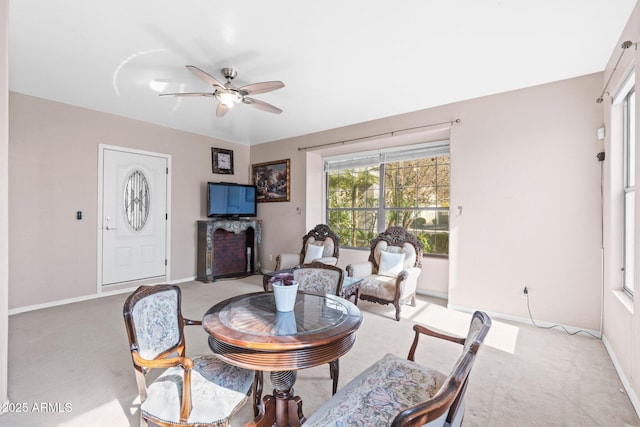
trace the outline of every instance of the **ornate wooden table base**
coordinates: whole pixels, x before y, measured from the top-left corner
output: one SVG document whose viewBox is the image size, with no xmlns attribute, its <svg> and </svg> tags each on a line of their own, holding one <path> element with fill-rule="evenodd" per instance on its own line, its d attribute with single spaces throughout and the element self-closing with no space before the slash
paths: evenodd
<svg viewBox="0 0 640 427">
<path fill-rule="evenodd" d="M 264 410 L 258 415 L 254 421 L 247 424 L 244 426 L 259 427 L 270 427 L 274 425 L 274 420 L 276 426 L 280 427 L 293 426 L 298 427 L 306 420 L 302 411 L 302 399 L 294 394 L 293 386 L 296 380 L 297 375 L 296 371 L 276 371 L 270 373 L 271 380 L 275 388 L 272 395 L 265 396 L 263 400 Z"/>
</svg>

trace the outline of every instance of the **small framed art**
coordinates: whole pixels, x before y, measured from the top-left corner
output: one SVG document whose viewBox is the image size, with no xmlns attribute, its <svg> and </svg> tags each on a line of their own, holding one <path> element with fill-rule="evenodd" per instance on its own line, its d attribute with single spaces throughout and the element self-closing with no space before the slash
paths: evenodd
<svg viewBox="0 0 640 427">
<path fill-rule="evenodd" d="M 225 149 L 217 148 L 212 148 L 212 172 L 216 174 L 234 174 L 233 151 Z"/>
</svg>

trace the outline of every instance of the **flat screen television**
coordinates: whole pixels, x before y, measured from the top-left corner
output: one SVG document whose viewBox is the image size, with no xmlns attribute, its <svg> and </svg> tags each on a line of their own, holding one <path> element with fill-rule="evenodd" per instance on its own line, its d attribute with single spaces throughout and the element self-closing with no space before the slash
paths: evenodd
<svg viewBox="0 0 640 427">
<path fill-rule="evenodd" d="M 207 217 L 255 217 L 257 214 L 256 189 L 256 185 L 250 185 L 230 183 L 217 183 L 209 182 L 207 188 Z"/>
</svg>

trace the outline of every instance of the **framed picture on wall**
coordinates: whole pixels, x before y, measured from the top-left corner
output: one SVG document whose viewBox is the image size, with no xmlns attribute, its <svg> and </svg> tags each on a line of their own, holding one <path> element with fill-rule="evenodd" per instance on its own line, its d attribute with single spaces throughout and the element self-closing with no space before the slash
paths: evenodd
<svg viewBox="0 0 640 427">
<path fill-rule="evenodd" d="M 233 151 L 225 149 L 217 148 L 211 148 L 212 156 L 212 172 L 216 174 L 234 174 Z"/>
<path fill-rule="evenodd" d="M 281 202 L 290 201 L 290 159 L 276 161 L 256 164 L 252 164 L 252 179 L 257 188 L 257 202 Z"/>
</svg>

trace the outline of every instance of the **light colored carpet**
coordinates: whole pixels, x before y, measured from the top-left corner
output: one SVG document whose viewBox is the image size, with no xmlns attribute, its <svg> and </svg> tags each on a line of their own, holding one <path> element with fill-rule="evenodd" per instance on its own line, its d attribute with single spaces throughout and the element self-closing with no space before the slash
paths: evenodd
<svg viewBox="0 0 640 427">
<path fill-rule="evenodd" d="M 114 296 L 11 316 L 9 320 L 9 393 L 11 402 L 27 408 L 27 412 L 0 414 L 0 426 L 138 426 L 137 391 L 122 316 L 122 306 L 127 294 Z M 640 421 L 635 413 L 601 341 L 585 335 L 570 336 L 560 330 L 546 330 L 493 318 L 493 325 L 471 373 L 463 426 L 640 426 Z M 418 323 L 460 335 L 465 335 L 471 315 L 446 309 L 442 300 L 420 297 L 416 307 L 403 306 L 401 322 L 393 321 L 394 307 L 359 301 L 364 318 L 353 349 L 341 359 L 340 385 L 344 384 L 365 368 L 388 352 L 406 357 L 413 336 L 412 325 Z M 200 319 L 206 310 L 219 301 L 238 294 L 262 290 L 260 275 L 236 280 L 221 280 L 211 283 L 190 282 L 183 284 L 183 313 L 186 318 Z M 309 415 L 332 394 L 328 364 L 299 371 L 295 391 L 303 400 L 304 414 Z M 447 373 L 461 349 L 455 344 L 428 339 L 421 340 L 417 360 Z M 208 353 L 207 335 L 199 326 L 186 328 L 187 354 Z M 233 419 L 233 426 L 239 426 L 253 417 L 248 403 Z M 268 394 L 272 387 L 267 374 L 264 388 Z"/>
</svg>

